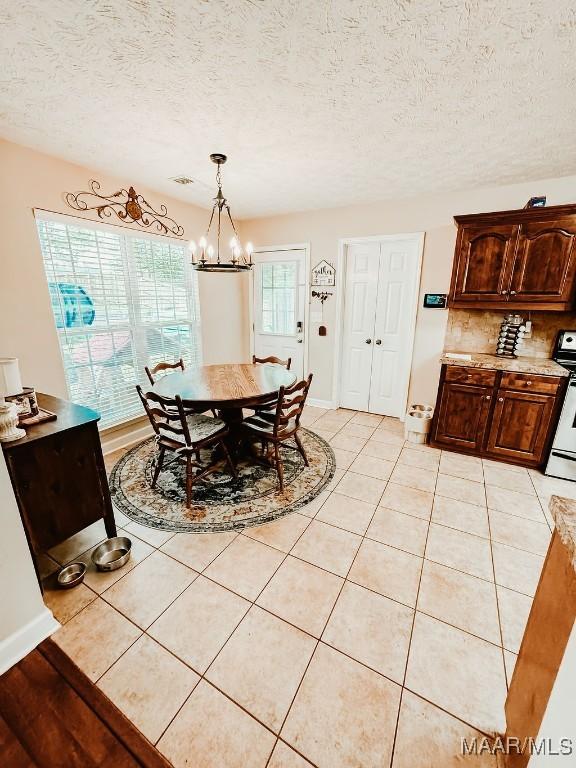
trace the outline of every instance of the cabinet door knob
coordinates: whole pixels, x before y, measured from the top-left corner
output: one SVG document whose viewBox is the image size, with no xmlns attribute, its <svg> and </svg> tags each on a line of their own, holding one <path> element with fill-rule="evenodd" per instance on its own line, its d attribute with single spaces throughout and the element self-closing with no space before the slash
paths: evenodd
<svg viewBox="0 0 576 768">
<path fill-rule="evenodd" d="M 381 345 L 382 343 L 381 339 L 377 339 L 375 342 L 376 345 Z"/>
<path fill-rule="evenodd" d="M 503 295 L 504 295 L 508 292 L 506 290 L 502 290 L 501 293 Z"/>
<path fill-rule="evenodd" d="M 511 295 L 515 295 L 517 292 L 513 290 L 511 290 L 510 293 Z"/>
<path fill-rule="evenodd" d="M 367 344 L 371 344 L 372 340 L 369 338 L 367 339 L 366 339 L 365 343 Z"/>
<path fill-rule="evenodd" d="M 503 402 L 504 398 L 503 397 L 499 397 L 498 400 L 499 402 Z"/>
<path fill-rule="evenodd" d="M 491 398 L 491 396 L 489 395 L 487 395 L 485 396 L 486 400 L 490 400 Z"/>
<path fill-rule="evenodd" d="M 528 386 L 532 385 L 532 381 L 531 380 L 527 380 L 529 381 L 526 381 L 526 385 Z"/>
</svg>

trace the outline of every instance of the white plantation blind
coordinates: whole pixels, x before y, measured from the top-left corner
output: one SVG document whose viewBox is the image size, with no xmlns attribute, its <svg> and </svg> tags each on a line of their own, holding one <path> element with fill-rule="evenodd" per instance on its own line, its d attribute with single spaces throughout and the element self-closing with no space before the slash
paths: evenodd
<svg viewBox="0 0 576 768">
<path fill-rule="evenodd" d="M 73 219 L 47 218 L 36 212 L 38 230 L 54 315 L 59 337 L 70 397 L 73 401 L 97 410 L 101 415 L 100 427 L 111 426 L 143 413 L 135 387 L 137 383 L 148 383 L 143 367 L 164 360 L 173 362 L 182 357 L 187 366 L 201 363 L 199 302 L 196 275 L 189 266 L 185 244 L 165 238 L 144 236 L 118 228 L 109 228 Z"/>
</svg>

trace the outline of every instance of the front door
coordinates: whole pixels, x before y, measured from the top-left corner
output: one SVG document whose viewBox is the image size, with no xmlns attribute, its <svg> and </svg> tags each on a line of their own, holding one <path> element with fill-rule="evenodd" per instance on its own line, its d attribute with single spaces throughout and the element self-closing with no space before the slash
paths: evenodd
<svg viewBox="0 0 576 768">
<path fill-rule="evenodd" d="M 301 381 L 304 377 L 304 333 L 305 291 L 305 251 L 301 249 L 262 251 L 253 254 L 254 265 L 254 354 L 259 358 L 273 356 L 284 360 L 291 358 L 291 368 Z"/>
</svg>

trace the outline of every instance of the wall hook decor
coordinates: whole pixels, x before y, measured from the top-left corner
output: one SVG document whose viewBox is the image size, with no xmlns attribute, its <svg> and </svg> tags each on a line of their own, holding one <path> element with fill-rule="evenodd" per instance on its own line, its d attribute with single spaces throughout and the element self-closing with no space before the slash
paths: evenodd
<svg viewBox="0 0 576 768">
<path fill-rule="evenodd" d="M 167 215 L 167 207 L 161 203 L 159 211 L 155 210 L 142 195 L 137 193 L 131 185 L 128 190 L 124 188 L 110 195 L 100 194 L 100 183 L 94 180 L 90 180 L 89 184 L 90 190 L 73 193 L 66 193 L 65 198 L 68 205 L 75 210 L 82 211 L 90 211 L 95 210 L 100 218 L 110 217 L 114 212 L 121 221 L 128 223 L 134 222 L 143 227 L 152 227 L 158 232 L 164 234 L 170 234 L 180 237 L 184 235 L 184 228 L 173 219 Z"/>
<path fill-rule="evenodd" d="M 322 305 L 326 300 L 327 298 L 333 295 L 332 292 L 320 292 L 313 290 L 311 294 L 313 298 L 317 298 L 321 303 Z"/>
</svg>

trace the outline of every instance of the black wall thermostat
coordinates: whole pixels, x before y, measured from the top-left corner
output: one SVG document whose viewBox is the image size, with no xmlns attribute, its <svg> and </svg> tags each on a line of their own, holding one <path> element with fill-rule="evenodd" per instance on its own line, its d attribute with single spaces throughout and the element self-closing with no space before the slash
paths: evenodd
<svg viewBox="0 0 576 768">
<path fill-rule="evenodd" d="M 423 306 L 426 308 L 446 308 L 447 300 L 447 294 L 437 294 L 427 293 L 424 295 L 424 299 Z"/>
</svg>

